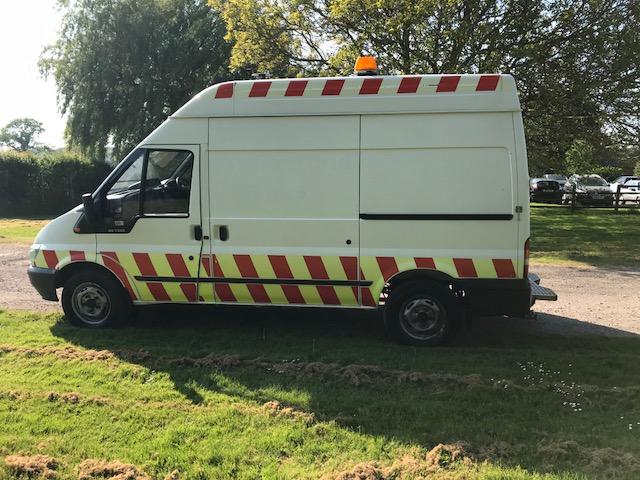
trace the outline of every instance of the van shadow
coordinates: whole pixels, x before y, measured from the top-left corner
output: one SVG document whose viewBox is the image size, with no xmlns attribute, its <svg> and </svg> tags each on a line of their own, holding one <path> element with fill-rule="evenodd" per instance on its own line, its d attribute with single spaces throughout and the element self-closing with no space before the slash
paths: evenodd
<svg viewBox="0 0 640 480">
<path fill-rule="evenodd" d="M 385 335 L 380 312 L 306 308 L 204 307 L 174 305 L 142 308 L 130 327 L 101 331 L 74 328 L 65 323 L 57 323 L 50 329 L 54 335 L 85 348 L 111 351 L 124 361 L 134 363 L 151 370 L 167 372 L 177 391 L 194 404 L 207 403 L 209 393 L 221 393 L 260 405 L 274 400 L 311 413 L 320 421 L 335 421 L 345 428 L 431 449 L 435 444 L 464 440 L 476 445 L 531 444 L 532 448 L 510 451 L 501 462 L 540 471 L 548 469 L 534 451 L 540 438 L 556 437 L 565 438 L 565 432 L 580 430 L 574 419 L 560 420 L 543 407 L 560 408 L 561 402 L 542 391 L 536 400 L 530 392 L 512 392 L 507 396 L 486 381 L 505 378 L 516 381 L 520 362 L 560 357 L 571 349 L 577 357 L 581 350 L 594 352 L 594 342 L 576 345 L 574 338 L 548 334 L 538 320 L 518 319 L 478 319 L 453 342 L 445 347 L 422 349 L 393 344 Z M 552 320 L 586 328 L 579 320 L 558 317 Z M 615 336 L 622 332 L 603 328 L 602 333 Z M 417 377 L 404 376 L 398 371 L 411 372 Z"/>
</svg>

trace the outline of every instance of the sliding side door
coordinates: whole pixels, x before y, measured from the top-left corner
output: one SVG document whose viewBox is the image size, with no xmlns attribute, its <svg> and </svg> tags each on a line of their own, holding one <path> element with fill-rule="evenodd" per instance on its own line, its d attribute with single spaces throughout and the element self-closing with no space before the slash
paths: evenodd
<svg viewBox="0 0 640 480">
<path fill-rule="evenodd" d="M 213 258 L 212 279 L 216 301 L 250 304 L 344 305 L 354 306 L 359 304 L 358 277 L 359 229 L 358 222 L 359 116 L 299 116 L 294 117 L 230 118 L 210 118 L 209 133 L 209 185 L 211 200 L 209 231 Z"/>
</svg>

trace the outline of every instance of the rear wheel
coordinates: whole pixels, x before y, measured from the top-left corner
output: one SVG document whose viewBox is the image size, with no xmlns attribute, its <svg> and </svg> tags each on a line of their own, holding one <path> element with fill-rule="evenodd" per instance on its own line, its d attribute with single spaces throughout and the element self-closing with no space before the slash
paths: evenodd
<svg viewBox="0 0 640 480">
<path fill-rule="evenodd" d="M 64 283 L 62 295 L 62 304 L 66 319 L 73 325 L 90 328 L 100 328 L 117 326 L 125 321 L 130 309 L 130 303 L 121 286 L 112 276 L 105 272 L 93 269 L 74 274 Z"/>
<path fill-rule="evenodd" d="M 423 282 L 413 282 L 398 286 L 392 290 L 386 303 L 384 317 L 386 329 L 393 338 L 402 343 L 420 346 L 432 346 L 444 343 L 454 335 L 460 324 L 462 316 L 462 310 L 456 299 L 447 285 L 427 281 Z"/>
</svg>

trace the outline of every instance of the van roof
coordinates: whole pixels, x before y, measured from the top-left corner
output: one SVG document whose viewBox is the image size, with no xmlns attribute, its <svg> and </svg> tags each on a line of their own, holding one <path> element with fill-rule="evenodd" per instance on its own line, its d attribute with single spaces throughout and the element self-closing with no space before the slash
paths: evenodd
<svg viewBox="0 0 640 480">
<path fill-rule="evenodd" d="M 302 78 L 251 80 L 226 82 L 210 86 L 198 94 L 172 115 L 173 118 L 290 115 L 420 112 L 520 111 L 515 82 L 511 76 L 502 74 L 460 75 L 432 75 L 343 77 Z"/>
</svg>

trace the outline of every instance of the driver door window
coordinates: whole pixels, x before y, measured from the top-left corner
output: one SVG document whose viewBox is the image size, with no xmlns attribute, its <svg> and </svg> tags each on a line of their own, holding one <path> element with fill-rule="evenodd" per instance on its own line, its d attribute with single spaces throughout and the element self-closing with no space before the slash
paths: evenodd
<svg viewBox="0 0 640 480">
<path fill-rule="evenodd" d="M 185 151 L 163 150 L 153 150 L 148 153 L 144 186 L 142 214 L 147 215 L 183 214 L 187 215 L 189 211 L 189 202 L 193 156 L 191 152 Z"/>
<path fill-rule="evenodd" d="M 188 217 L 194 154 L 188 150 L 142 149 L 137 151 L 129 165 L 112 184 L 107 193 L 105 219 L 106 230 L 117 232 L 130 230 L 138 217 L 151 216 L 165 216 Z"/>
</svg>

